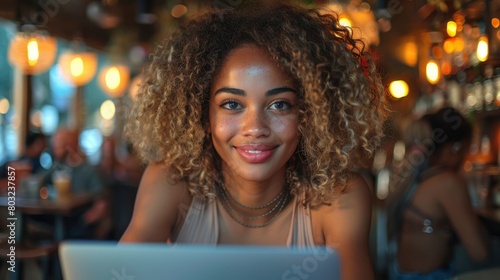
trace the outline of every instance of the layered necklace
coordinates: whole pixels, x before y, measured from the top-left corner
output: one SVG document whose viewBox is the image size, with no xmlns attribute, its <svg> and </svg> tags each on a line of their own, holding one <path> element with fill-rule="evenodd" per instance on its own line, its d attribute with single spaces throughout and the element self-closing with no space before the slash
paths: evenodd
<svg viewBox="0 0 500 280">
<path fill-rule="evenodd" d="M 289 193 L 286 188 L 280 192 L 277 196 L 270 201 L 262 205 L 258 206 L 249 206 L 242 203 L 232 196 L 229 193 L 223 184 L 221 184 L 219 192 L 222 197 L 222 204 L 229 215 L 233 220 L 239 224 L 248 228 L 259 228 L 264 227 L 269 224 L 277 218 L 282 211 L 286 205 L 289 199 Z M 231 201 L 238 206 L 252 211 L 263 209 L 272 206 L 272 208 L 263 214 L 246 216 L 240 213 L 232 206 L 230 201 Z M 263 223 L 259 224 L 252 224 L 247 222 L 271 215 L 272 213 L 273 215 L 269 220 Z"/>
</svg>

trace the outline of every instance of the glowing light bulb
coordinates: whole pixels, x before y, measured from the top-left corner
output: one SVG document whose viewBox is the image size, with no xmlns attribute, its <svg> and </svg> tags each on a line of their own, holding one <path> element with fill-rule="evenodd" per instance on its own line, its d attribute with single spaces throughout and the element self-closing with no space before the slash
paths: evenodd
<svg viewBox="0 0 500 280">
<path fill-rule="evenodd" d="M 77 77 L 81 76 L 83 74 L 84 70 L 84 65 L 83 61 L 81 57 L 76 57 L 72 59 L 70 63 L 70 71 L 72 76 Z"/>
<path fill-rule="evenodd" d="M 401 80 L 397 80 L 392 82 L 391 82 L 389 86 L 389 90 L 392 96 L 399 99 L 408 95 L 409 89 L 408 85 L 405 81 Z"/>
<path fill-rule="evenodd" d="M 27 45 L 28 62 L 29 66 L 34 66 L 37 64 L 39 57 L 39 53 L 38 42 L 35 40 L 37 39 L 30 39 Z"/>
<path fill-rule="evenodd" d="M 114 104 L 111 100 L 106 100 L 101 104 L 100 109 L 101 116 L 106 120 L 111 120 L 115 116 L 116 108 Z"/>
<path fill-rule="evenodd" d="M 477 46 L 477 50 L 476 52 L 478 60 L 482 62 L 486 61 L 488 58 L 488 42 L 486 37 L 484 36 L 482 36 L 479 41 Z"/>
<path fill-rule="evenodd" d="M 346 27 L 352 27 L 352 23 L 351 22 L 348 18 L 344 17 L 340 17 L 339 20 L 339 25 Z"/>
<path fill-rule="evenodd" d="M 457 23 L 453 21 L 448 21 L 447 24 L 447 34 L 451 37 L 455 37 L 457 32 Z"/>
<path fill-rule="evenodd" d="M 117 67 L 111 67 L 106 73 L 105 77 L 105 81 L 106 85 L 109 89 L 113 90 L 117 89 L 120 84 L 121 80 L 120 79 L 120 73 Z"/>
<path fill-rule="evenodd" d="M 428 81 L 432 84 L 436 84 L 439 80 L 439 68 L 436 62 L 432 60 L 431 60 L 427 63 L 426 68 L 426 76 Z"/>
</svg>

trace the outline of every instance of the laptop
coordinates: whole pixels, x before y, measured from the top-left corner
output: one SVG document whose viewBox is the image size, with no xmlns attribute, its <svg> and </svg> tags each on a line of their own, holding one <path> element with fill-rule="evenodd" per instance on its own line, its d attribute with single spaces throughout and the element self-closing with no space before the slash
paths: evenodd
<svg viewBox="0 0 500 280">
<path fill-rule="evenodd" d="M 320 247 L 308 250 L 283 247 L 243 246 L 223 245 L 215 246 L 191 245 L 171 245 L 160 243 L 118 244 L 114 242 L 88 241 L 65 241 L 60 244 L 59 253 L 64 280 L 158 280 L 195 280 L 230 279 L 247 280 L 286 279 L 293 280 L 306 279 L 310 280 L 329 279 L 340 280 L 340 259 L 338 253 L 334 250 Z"/>
</svg>

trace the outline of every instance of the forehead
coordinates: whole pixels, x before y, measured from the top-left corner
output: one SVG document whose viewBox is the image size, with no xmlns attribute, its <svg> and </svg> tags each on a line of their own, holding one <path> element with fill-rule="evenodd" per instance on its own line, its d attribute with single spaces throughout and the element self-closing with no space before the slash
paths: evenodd
<svg viewBox="0 0 500 280">
<path fill-rule="evenodd" d="M 237 47 L 230 51 L 226 57 L 225 61 L 224 61 L 223 65 L 230 63 L 243 63 L 260 62 L 264 62 L 274 64 L 272 59 L 268 52 L 264 49 L 253 44 L 244 44 Z"/>
<path fill-rule="evenodd" d="M 213 84 L 216 84 L 221 82 L 225 83 L 227 80 L 236 81 L 245 79 L 250 80 L 253 78 L 264 78 L 268 80 L 280 80 L 287 84 L 291 84 L 292 79 L 279 66 L 277 61 L 273 59 L 268 52 L 264 49 L 252 44 L 246 44 L 232 50 L 226 57 L 220 69 L 214 79 Z M 262 82 L 262 80 L 257 80 L 254 82 Z"/>
</svg>

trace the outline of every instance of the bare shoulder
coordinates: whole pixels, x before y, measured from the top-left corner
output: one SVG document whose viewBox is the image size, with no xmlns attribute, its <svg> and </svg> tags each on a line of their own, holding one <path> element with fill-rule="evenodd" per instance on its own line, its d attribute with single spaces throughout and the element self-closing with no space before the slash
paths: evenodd
<svg viewBox="0 0 500 280">
<path fill-rule="evenodd" d="M 465 180 L 466 179 L 454 172 L 448 171 L 436 175 L 429 179 L 428 184 L 431 188 L 437 195 L 441 199 L 447 199 L 451 196 L 462 196 L 467 194 L 467 185 Z"/>
<path fill-rule="evenodd" d="M 355 173 L 352 173 L 349 178 L 345 190 L 341 193 L 332 201 L 330 205 L 324 205 L 318 209 L 325 218 L 327 218 L 332 215 L 336 216 L 341 215 L 343 211 L 363 211 L 371 208 L 371 192 L 368 185 L 364 179 L 359 175 Z"/>
<path fill-rule="evenodd" d="M 345 189 L 341 194 L 334 198 L 330 205 L 324 205 L 319 208 L 318 213 L 321 218 L 321 223 L 326 245 L 339 244 L 343 246 L 348 246 L 352 245 L 356 246 L 364 243 L 367 239 L 369 231 L 371 218 L 371 196 L 369 187 L 362 177 L 357 174 L 353 173 L 350 176 Z"/>
<path fill-rule="evenodd" d="M 460 176 L 456 173 L 451 171 L 447 171 L 437 174 L 429 179 L 430 182 L 439 182 L 440 184 L 439 183 L 440 188 L 448 188 L 454 185 L 459 184 L 463 184 L 464 180 L 463 181 L 464 178 Z"/>
<path fill-rule="evenodd" d="M 345 190 L 333 199 L 329 205 L 323 205 L 316 210 L 323 234 L 326 245 L 345 241 L 356 242 L 355 240 L 363 238 L 368 234 L 371 220 L 371 193 L 368 185 L 360 175 L 354 173 L 350 175 Z"/>
<path fill-rule="evenodd" d="M 175 182 L 169 176 L 169 169 L 156 164 L 152 164 L 147 167 L 142 177 L 139 188 L 134 208 L 134 212 L 130 223 L 121 241 L 126 242 L 165 242 L 170 236 L 171 230 L 176 221 L 178 212 L 178 208 L 180 204 L 186 202 L 191 203 L 185 199 L 190 199 L 190 195 L 188 195 L 188 188 L 186 182 Z"/>
<path fill-rule="evenodd" d="M 369 255 L 368 239 L 371 220 L 371 195 L 369 187 L 362 177 L 356 174 L 351 174 L 345 190 L 333 200 L 331 204 L 320 207 L 318 215 L 322 218 L 321 225 L 325 242 L 325 245 L 335 248 L 339 253 L 342 259 L 342 279 L 373 279 L 373 272 Z"/>
</svg>

